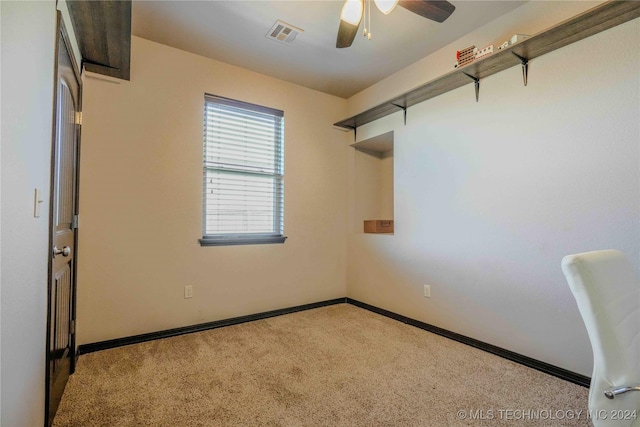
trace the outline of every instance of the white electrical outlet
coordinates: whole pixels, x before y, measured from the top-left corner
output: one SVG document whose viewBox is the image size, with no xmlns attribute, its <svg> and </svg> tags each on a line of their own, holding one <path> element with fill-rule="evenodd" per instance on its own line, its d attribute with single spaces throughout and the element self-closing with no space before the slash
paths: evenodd
<svg viewBox="0 0 640 427">
<path fill-rule="evenodd" d="M 192 298 L 193 296 L 193 287 L 192 285 L 188 285 L 184 287 L 184 298 L 187 299 Z"/>
<path fill-rule="evenodd" d="M 424 285 L 424 297 L 429 298 L 431 297 L 431 286 L 429 285 Z"/>
</svg>

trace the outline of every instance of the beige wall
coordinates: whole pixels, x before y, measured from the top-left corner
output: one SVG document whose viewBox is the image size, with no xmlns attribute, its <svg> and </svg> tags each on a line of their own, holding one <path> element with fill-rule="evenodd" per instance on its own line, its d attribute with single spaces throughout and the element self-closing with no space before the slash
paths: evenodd
<svg viewBox="0 0 640 427">
<path fill-rule="evenodd" d="M 380 194 L 380 219 L 394 219 L 394 162 L 393 151 L 389 151 L 385 153 L 384 152 L 380 162 L 380 186 L 379 190 Z"/>
<path fill-rule="evenodd" d="M 347 134 L 333 130 L 332 124 L 347 114 L 345 100 L 141 39 L 133 36 L 131 81 L 119 83 L 92 77 L 85 78 L 83 138 L 81 162 L 78 315 L 80 344 L 179 327 L 346 296 L 346 212 Z M 202 208 L 202 156 L 203 98 L 205 92 L 280 109 L 285 112 L 285 234 L 289 237 L 285 244 L 217 247 L 200 247 Z M 183 299 L 184 285 L 193 285 L 193 299 Z"/>
<path fill-rule="evenodd" d="M 528 87 L 523 87 L 520 67 L 509 69 L 481 81 L 480 102 L 476 104 L 472 84 L 409 108 L 406 127 L 399 112 L 358 129 L 358 138 L 366 139 L 394 130 L 395 194 L 395 236 L 377 236 L 351 232 L 348 241 L 348 296 L 355 299 L 541 360 L 586 375 L 591 375 L 592 354 L 584 325 L 559 266 L 563 255 L 613 247 L 628 253 L 640 271 L 640 80 L 637 73 L 640 68 L 640 20 L 635 20 L 531 61 Z M 583 9 L 594 4 L 530 2 L 475 34 L 480 43 L 497 42 L 521 30 L 520 23 L 564 19 L 568 9 Z M 452 45 L 444 62 L 441 51 L 348 100 L 350 111 L 358 112 L 433 78 L 426 73 L 419 82 L 417 68 L 435 64 L 451 67 Z M 350 150 L 350 213 L 356 210 L 354 155 Z M 460 48 L 475 39 L 473 34 L 454 44 Z M 423 298 L 424 284 L 431 285 L 432 298 Z"/>
<path fill-rule="evenodd" d="M 2 74 L 1 85 L 1 196 L 1 334 L 1 388 L 0 425 L 5 426 L 42 426 L 44 422 L 47 290 L 49 201 L 52 131 L 56 15 L 55 2 L 24 2 L 0 1 Z M 44 201 L 39 218 L 34 218 L 34 191 L 40 189 Z"/>
<path fill-rule="evenodd" d="M 353 204 L 355 208 L 355 214 L 351 221 L 351 231 L 363 233 L 363 220 L 386 219 L 393 219 L 394 212 L 393 195 L 393 151 L 382 153 L 352 149 L 354 162 L 353 166 L 355 179 L 355 186 L 353 200 Z"/>
</svg>

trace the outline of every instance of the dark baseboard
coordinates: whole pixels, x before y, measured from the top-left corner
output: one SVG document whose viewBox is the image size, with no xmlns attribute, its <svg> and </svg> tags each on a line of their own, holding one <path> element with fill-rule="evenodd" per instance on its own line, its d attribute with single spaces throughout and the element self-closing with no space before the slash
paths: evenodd
<svg viewBox="0 0 640 427">
<path fill-rule="evenodd" d="M 373 312 L 413 326 L 445 337 L 482 350 L 548 374 L 587 388 L 590 386 L 590 378 L 581 374 L 576 373 L 499 347 L 453 332 L 386 310 L 353 299 L 347 298 L 347 303 L 360 307 Z"/>
<path fill-rule="evenodd" d="M 346 302 L 346 298 L 336 298 L 338 299 L 329 300 L 265 312 L 232 318 L 183 327 L 115 339 L 81 345 L 78 348 L 78 354 L 85 354 L 98 351 L 165 338 L 196 332 L 244 323 L 297 312 L 338 304 Z"/>
<path fill-rule="evenodd" d="M 196 332 L 244 323 L 321 307 L 343 303 L 348 303 L 401 322 L 488 352 L 520 364 L 585 387 L 590 387 L 590 378 L 585 376 L 487 343 L 453 332 L 377 307 L 349 298 L 338 298 L 330 300 L 238 317 L 161 331 L 82 345 L 78 347 L 78 354 L 80 355 L 107 349 Z"/>
</svg>

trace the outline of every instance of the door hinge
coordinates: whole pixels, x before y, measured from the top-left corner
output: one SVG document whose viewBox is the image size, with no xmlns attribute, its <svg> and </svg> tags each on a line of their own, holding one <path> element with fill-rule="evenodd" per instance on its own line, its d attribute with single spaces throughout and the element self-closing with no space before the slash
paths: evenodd
<svg viewBox="0 0 640 427">
<path fill-rule="evenodd" d="M 71 320 L 70 325 L 70 329 L 69 333 L 72 335 L 75 334 L 76 331 L 74 330 L 76 329 L 75 320 Z"/>
<path fill-rule="evenodd" d="M 82 112 L 75 112 L 75 124 L 78 125 L 82 125 Z"/>
<path fill-rule="evenodd" d="M 79 225 L 79 215 L 74 215 L 72 220 L 71 227 L 73 229 L 77 229 Z"/>
</svg>

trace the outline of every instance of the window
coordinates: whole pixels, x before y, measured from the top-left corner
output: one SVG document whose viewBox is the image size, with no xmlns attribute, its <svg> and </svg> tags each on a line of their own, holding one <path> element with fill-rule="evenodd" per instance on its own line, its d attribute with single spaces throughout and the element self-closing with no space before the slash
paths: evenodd
<svg viewBox="0 0 640 427">
<path fill-rule="evenodd" d="M 205 99 L 204 131 L 203 194 L 203 238 L 199 240 L 202 246 L 274 243 L 283 243 L 286 238 L 283 234 L 284 178 L 283 143 L 284 135 L 284 115 L 282 111 L 206 94 Z"/>
</svg>

